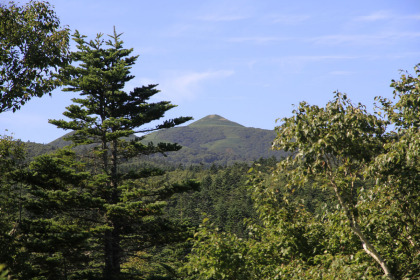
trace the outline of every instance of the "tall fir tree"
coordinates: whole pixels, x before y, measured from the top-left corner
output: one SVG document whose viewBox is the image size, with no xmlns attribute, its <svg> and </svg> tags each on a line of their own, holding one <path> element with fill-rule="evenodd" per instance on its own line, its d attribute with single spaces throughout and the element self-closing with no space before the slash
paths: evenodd
<svg viewBox="0 0 420 280">
<path fill-rule="evenodd" d="M 81 98 L 73 99 L 74 104 L 69 106 L 63 114 L 71 120 L 50 120 L 50 122 L 60 128 L 74 131 L 68 138 L 76 145 L 91 144 L 93 163 L 92 169 L 96 195 L 103 199 L 102 211 L 103 221 L 106 227 L 103 236 L 103 252 L 104 264 L 103 273 L 104 279 L 122 279 L 121 266 L 127 256 L 127 250 L 138 250 L 147 243 L 162 242 L 165 237 L 159 234 L 170 230 L 173 226 L 158 219 L 149 218 L 161 214 L 164 205 L 163 200 L 174 193 L 197 188 L 198 184 L 194 182 L 188 182 L 165 186 L 147 185 L 142 178 L 161 173 L 160 171 L 147 169 L 122 171 L 121 163 L 137 156 L 180 150 L 180 146 L 176 144 L 162 143 L 155 144 L 151 143 L 145 144 L 141 142 L 142 137 L 132 136 L 136 133 L 144 133 L 172 127 L 188 121 L 192 117 L 182 117 L 166 120 L 151 128 L 142 128 L 148 123 L 161 119 L 167 111 L 176 106 L 167 101 L 153 103 L 149 102 L 150 98 L 159 92 L 154 85 L 138 87 L 129 92 L 123 91 L 126 83 L 135 77 L 129 74 L 131 67 L 139 56 L 130 56 L 133 49 L 123 49 L 123 43 L 114 28 L 114 32 L 106 42 L 99 33 L 95 40 L 88 41 L 77 30 L 73 37 L 77 44 L 78 51 L 72 53 L 71 58 L 76 64 L 67 66 L 61 70 L 61 79 L 66 87 L 64 91 L 80 92 Z"/>
</svg>

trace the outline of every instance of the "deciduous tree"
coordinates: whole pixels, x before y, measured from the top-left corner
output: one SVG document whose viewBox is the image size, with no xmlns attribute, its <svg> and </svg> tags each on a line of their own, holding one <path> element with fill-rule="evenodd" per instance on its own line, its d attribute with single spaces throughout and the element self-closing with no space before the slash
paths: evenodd
<svg viewBox="0 0 420 280">
<path fill-rule="evenodd" d="M 51 93 L 58 83 L 53 77 L 57 70 L 68 62 L 67 58 L 69 43 L 69 30 L 65 27 L 60 27 L 60 22 L 54 11 L 48 2 L 31 1 L 23 6 L 19 6 L 12 2 L 9 4 L 0 4 L 0 113 L 9 110 L 16 111 L 32 97 L 40 97 L 47 93 Z"/>
<path fill-rule="evenodd" d="M 211 227 L 203 227 L 197 232 L 192 253 L 185 267 L 192 279 L 238 279 L 236 271 L 250 279 L 380 279 L 417 279 L 420 275 L 419 227 L 420 207 L 419 177 L 420 155 L 420 72 L 419 65 L 415 68 L 416 75 L 403 74 L 399 81 L 392 81 L 395 101 L 378 97 L 382 109 L 375 114 L 370 114 L 362 104 L 353 104 L 345 94 L 336 93 L 335 98 L 324 107 L 314 106 L 301 102 L 291 117 L 282 119 L 281 125 L 276 128 L 278 135 L 274 142 L 274 148 L 288 151 L 291 156 L 280 162 L 270 177 L 258 175 L 250 180 L 254 204 L 260 216 L 258 221 L 248 221 L 249 239 L 242 240 L 229 233 L 221 233 Z M 330 202 L 324 206 L 305 203 L 308 188 L 316 189 L 315 199 L 327 202 L 336 196 L 337 208 Z M 226 265 L 230 258 L 234 267 Z"/>
<path fill-rule="evenodd" d="M 367 112 L 364 106 L 360 104 L 356 105 L 352 104 L 345 94 L 337 93 L 333 101 L 329 102 L 324 108 L 309 105 L 305 102 L 301 102 L 298 108 L 293 111 L 294 116 L 282 119 L 282 125 L 277 128 L 278 135 L 273 144 L 276 149 L 281 149 L 294 153 L 281 163 L 288 176 L 290 184 L 301 185 L 313 179 L 316 184 L 333 189 L 354 234 L 358 236 L 364 249 L 382 268 L 384 272 L 390 279 L 394 278 L 386 261 L 365 233 L 364 229 L 360 225 L 357 206 L 360 191 L 366 184 L 363 177 L 363 172 L 370 162 L 383 151 L 384 137 L 386 122 Z"/>
</svg>

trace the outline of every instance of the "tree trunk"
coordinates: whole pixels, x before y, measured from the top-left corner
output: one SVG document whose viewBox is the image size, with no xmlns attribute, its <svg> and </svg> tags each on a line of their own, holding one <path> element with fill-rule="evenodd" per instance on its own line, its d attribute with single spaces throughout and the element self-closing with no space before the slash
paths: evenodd
<svg viewBox="0 0 420 280">
<path fill-rule="evenodd" d="M 364 251 L 374 259 L 381 267 L 386 277 L 391 280 L 395 279 L 385 261 L 372 245 L 363 233 L 360 228 L 353 214 L 351 213 L 339 191 L 337 185 L 333 182 L 331 182 L 334 188 L 335 193 L 338 199 L 340 204 L 343 208 L 348 219 L 350 223 L 350 226 L 352 230 L 359 238 L 361 240 Z"/>
<path fill-rule="evenodd" d="M 119 279 L 121 270 L 121 262 L 122 250 L 120 245 L 121 237 L 121 225 L 119 221 L 112 218 L 108 221 L 112 227 L 112 230 L 106 231 L 105 236 L 105 261 L 104 278 L 108 280 L 114 280 Z M 110 197 L 108 203 L 111 204 L 117 204 L 119 200 L 119 196 L 117 188 L 118 187 L 117 170 L 117 164 L 118 166 L 117 157 L 117 140 L 113 140 L 112 143 L 111 155 L 110 178 Z"/>
<path fill-rule="evenodd" d="M 104 279 L 109 280 L 115 280 L 120 279 L 121 265 L 120 267 L 121 261 L 120 234 L 118 229 L 114 229 L 105 232 L 105 258 Z"/>
</svg>

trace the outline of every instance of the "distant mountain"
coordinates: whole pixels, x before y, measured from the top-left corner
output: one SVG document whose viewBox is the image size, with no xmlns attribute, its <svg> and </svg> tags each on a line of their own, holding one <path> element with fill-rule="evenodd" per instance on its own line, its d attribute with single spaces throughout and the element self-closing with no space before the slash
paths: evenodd
<svg viewBox="0 0 420 280">
<path fill-rule="evenodd" d="M 284 152 L 271 150 L 271 144 L 276 135 L 275 131 L 248 127 L 239 124 L 231 121 L 218 115 L 209 115 L 187 126 L 171 128 L 152 133 L 145 137 L 144 142 L 168 142 L 180 144 L 183 148 L 177 152 L 170 153 L 167 158 L 168 161 L 174 163 L 184 163 L 188 164 L 195 163 L 201 163 L 208 164 L 212 163 L 227 164 L 237 161 L 245 161 L 249 162 L 258 159 L 262 157 L 266 158 L 274 156 L 278 158 L 284 156 Z"/>
<path fill-rule="evenodd" d="M 72 144 L 72 142 L 71 141 L 63 140 L 67 137 L 73 134 L 75 132 L 70 132 L 66 134 L 59 138 L 58 138 L 47 144 L 48 145 L 58 148 L 59 148 Z"/>
<path fill-rule="evenodd" d="M 250 162 L 258 159 L 262 157 L 266 158 L 274 156 L 280 158 L 285 155 L 283 151 L 271 151 L 271 144 L 277 134 L 273 130 L 269 130 L 247 127 L 217 115 L 209 115 L 186 126 L 182 126 L 158 131 L 145 136 L 142 142 L 147 143 L 151 142 L 155 143 L 162 142 L 178 143 L 183 147 L 180 151 L 168 153 L 165 158 L 163 155 L 153 155 L 147 159 L 161 163 L 180 164 L 188 165 L 193 164 L 213 164 L 227 165 L 234 162 L 243 161 Z M 70 134 L 69 133 L 46 145 L 43 149 L 37 148 L 38 151 L 48 151 L 62 147 L 71 143 L 63 139 Z M 40 154 L 34 152 L 30 154 Z"/>
<path fill-rule="evenodd" d="M 235 127 L 244 127 L 244 126 L 237 123 L 224 118 L 216 114 L 212 114 L 214 115 L 209 115 L 199 120 L 192 123 L 193 124 L 187 125 L 190 127 L 212 127 L 216 126 Z"/>
</svg>

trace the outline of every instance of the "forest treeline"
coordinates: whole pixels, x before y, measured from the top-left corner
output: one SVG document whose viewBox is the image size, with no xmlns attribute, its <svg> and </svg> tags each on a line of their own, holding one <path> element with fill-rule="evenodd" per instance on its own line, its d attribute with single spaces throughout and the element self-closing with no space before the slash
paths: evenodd
<svg viewBox="0 0 420 280">
<path fill-rule="evenodd" d="M 124 49 L 120 34 L 115 31 L 107 38 L 100 33 L 92 39 L 62 27 L 54 11 L 47 2 L 32 1 L 22 6 L 12 3 L 0 4 L 0 61 L 1 87 L 0 112 L 16 111 L 33 97 L 41 97 L 57 87 L 79 93 L 63 114 L 67 119 L 49 121 L 58 128 L 73 132 L 66 139 L 72 145 L 56 150 L 46 150 L 36 157 L 27 153 L 27 145 L 9 135 L 0 136 L 0 279 L 231 279 L 420 279 L 420 273 L 420 128 L 420 64 L 414 68 L 414 75 L 404 71 L 398 80 L 392 80 L 393 99 L 375 97 L 376 112 L 370 113 L 363 104 L 354 104 L 345 93 L 336 92 L 332 100 L 322 107 L 301 102 L 288 118 L 281 119 L 272 148 L 284 152 L 285 158 L 262 158 L 251 163 L 174 165 L 166 166 L 160 163 L 134 160 L 156 154 L 175 153 L 182 148 L 177 143 L 143 142 L 143 138 L 131 136 L 172 128 L 189 121 L 191 117 L 180 117 L 162 121 L 165 112 L 175 107 L 170 101 L 150 102 L 151 98 L 158 92 L 157 85 L 145 85 L 125 92 L 125 83 L 135 77 L 129 72 L 138 57 L 131 54 L 133 49 Z M 70 36 L 78 48 L 69 52 Z M 147 124 L 157 120 L 161 121 L 152 128 Z"/>
</svg>

